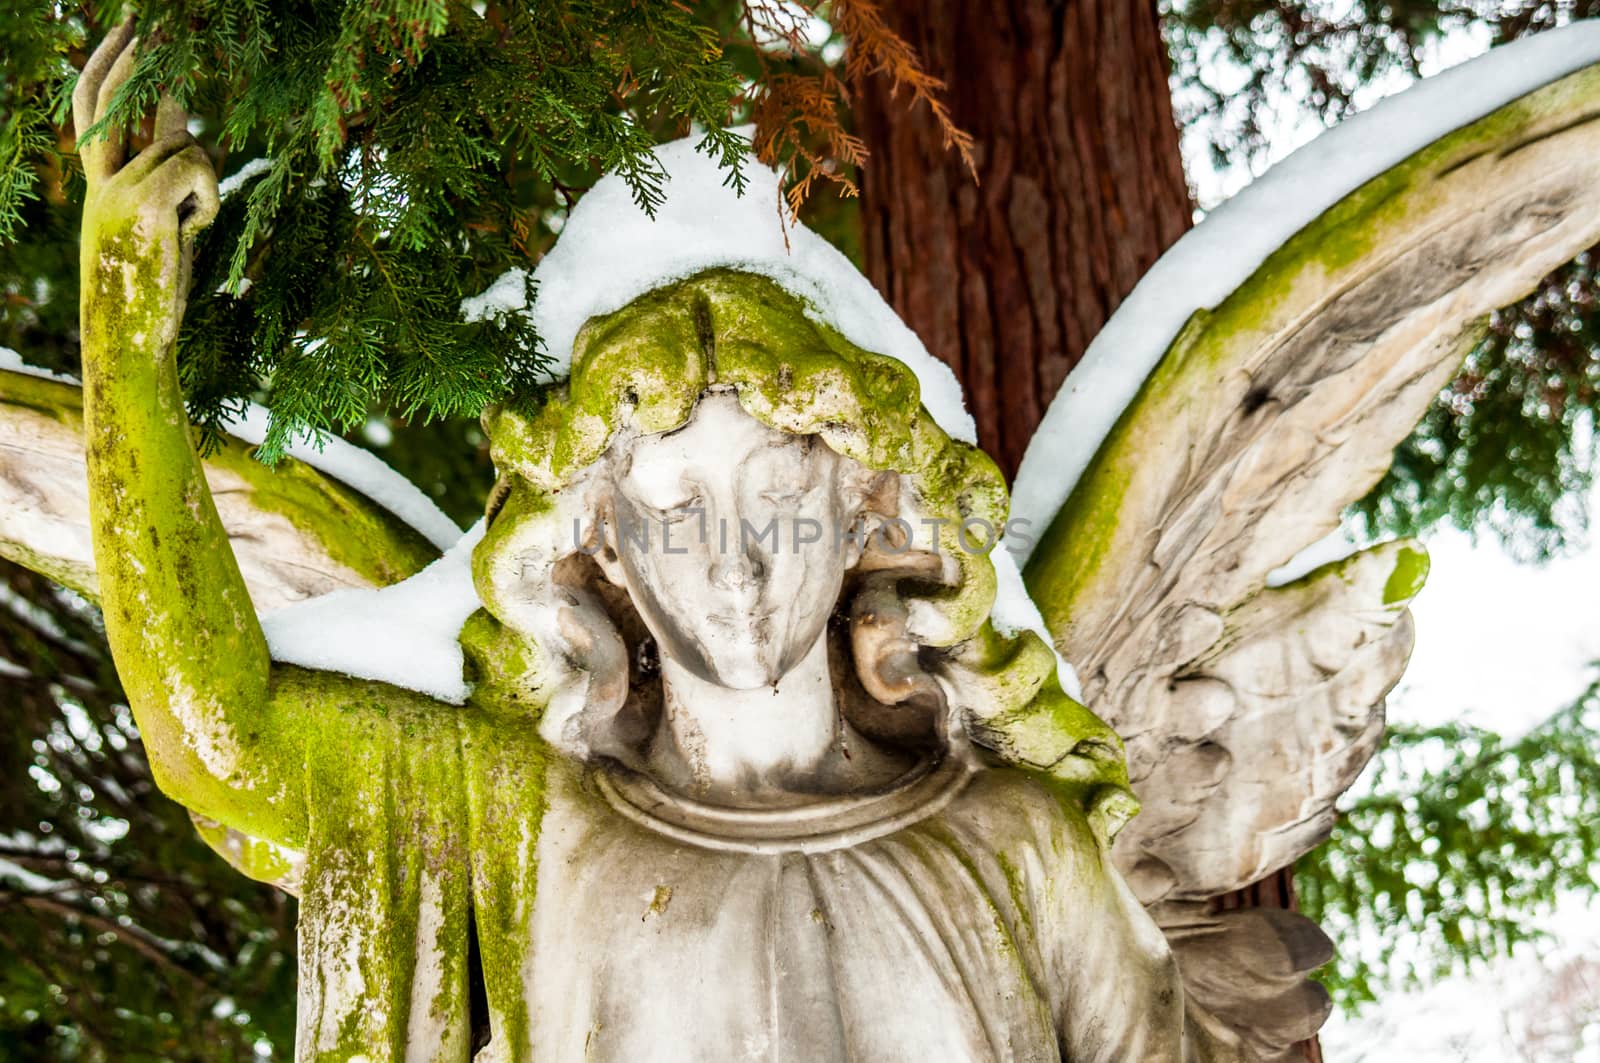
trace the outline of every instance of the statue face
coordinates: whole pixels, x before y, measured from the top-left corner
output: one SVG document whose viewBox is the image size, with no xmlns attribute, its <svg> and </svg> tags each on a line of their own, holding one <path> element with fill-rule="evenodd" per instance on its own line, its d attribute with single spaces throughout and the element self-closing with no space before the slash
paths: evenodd
<svg viewBox="0 0 1600 1063">
<path fill-rule="evenodd" d="M 792 435 L 769 428 L 743 411 L 732 394 L 712 394 L 701 399 L 689 424 L 673 433 L 641 438 L 616 465 L 615 516 L 606 535 L 618 558 L 612 577 L 625 586 L 662 652 L 701 677 L 732 689 L 752 689 L 775 682 L 800 661 L 822 633 L 839 594 L 844 571 L 855 560 L 851 542 L 839 535 L 855 518 L 840 481 L 846 462 L 817 438 Z"/>
</svg>

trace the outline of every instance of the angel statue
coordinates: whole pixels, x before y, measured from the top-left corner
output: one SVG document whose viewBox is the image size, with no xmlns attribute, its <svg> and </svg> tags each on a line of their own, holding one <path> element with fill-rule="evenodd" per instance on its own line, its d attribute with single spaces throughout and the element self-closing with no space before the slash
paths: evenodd
<svg viewBox="0 0 1600 1063">
<path fill-rule="evenodd" d="M 95 596 L 156 776 L 236 867 L 301 895 L 298 1060 L 1235 1060 L 1288 1058 L 1327 1016 L 1327 995 L 1307 977 L 1331 952 L 1313 923 L 1289 910 L 1221 910 L 1215 901 L 1315 847 L 1383 731 L 1383 698 L 1404 668 L 1426 557 L 1415 543 L 1386 543 L 1322 565 L 1304 554 L 1370 486 L 1459 362 L 1482 318 L 1600 237 L 1600 44 L 1583 28 L 1537 38 L 1433 80 L 1321 139 L 1180 241 L 1118 313 L 1052 408 L 1011 494 L 974 437 L 955 382 L 839 252 L 772 209 L 778 177 L 757 167 L 742 199 L 686 141 L 662 147 L 667 200 L 647 219 L 613 177 L 586 193 L 537 271 L 536 323 L 558 362 L 547 396 L 484 413 L 498 479 L 482 523 L 422 573 L 390 587 L 418 540 L 371 498 L 298 465 L 278 474 L 195 451 L 174 362 L 193 238 L 217 209 L 217 178 L 174 103 L 161 103 L 152 144 L 127 160 L 120 140 L 86 138 L 82 313 L 87 497 L 20 491 L 7 465 L 5 537 L 29 563 Z M 282 478 L 296 474 L 347 508 L 344 529 L 285 563 Z M 96 51 L 73 96 L 79 132 L 92 125 L 131 67 L 126 26 Z M 0 442 L 49 452 L 65 416 L 6 419 Z M 68 409 L 70 385 L 10 375 L 35 411 Z M 74 553 L 88 523 L 94 561 Z"/>
</svg>

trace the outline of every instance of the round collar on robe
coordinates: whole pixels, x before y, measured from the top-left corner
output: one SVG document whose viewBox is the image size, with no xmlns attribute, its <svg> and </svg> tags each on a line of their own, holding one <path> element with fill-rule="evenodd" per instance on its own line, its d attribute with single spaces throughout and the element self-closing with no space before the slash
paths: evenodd
<svg viewBox="0 0 1600 1063">
<path fill-rule="evenodd" d="M 602 795 L 619 814 L 655 833 L 705 849 L 759 853 L 816 853 L 853 846 L 903 829 L 940 812 L 962 791 L 978 767 L 957 751 L 920 762 L 887 789 L 867 793 L 823 797 L 804 805 L 774 809 L 740 809 L 701 802 L 665 789 L 648 776 L 620 768 L 597 769 L 593 776 Z"/>
</svg>

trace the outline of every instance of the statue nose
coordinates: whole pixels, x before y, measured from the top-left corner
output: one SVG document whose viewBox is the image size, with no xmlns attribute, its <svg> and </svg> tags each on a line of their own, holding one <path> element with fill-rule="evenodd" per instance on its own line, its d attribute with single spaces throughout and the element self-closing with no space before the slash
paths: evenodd
<svg viewBox="0 0 1600 1063">
<path fill-rule="evenodd" d="M 759 582 L 761 574 L 759 563 L 738 553 L 728 553 L 718 557 L 711 566 L 710 581 L 714 587 L 725 590 L 745 590 L 754 588 Z"/>
</svg>

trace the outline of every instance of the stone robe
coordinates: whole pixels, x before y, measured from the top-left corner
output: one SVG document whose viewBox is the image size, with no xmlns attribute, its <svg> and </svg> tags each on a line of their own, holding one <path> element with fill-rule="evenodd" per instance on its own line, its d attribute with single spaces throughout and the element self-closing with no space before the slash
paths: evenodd
<svg viewBox="0 0 1600 1063">
<path fill-rule="evenodd" d="M 920 769 L 884 795 L 823 801 L 805 810 L 730 811 L 669 795 L 642 776 L 601 771 L 556 773 L 540 840 L 530 995 L 533 1058 L 541 1060 L 958 1061 L 1154 1061 L 1180 1058 L 1184 1022 L 1180 979 L 1164 938 L 1104 858 L 1078 807 L 1022 773 L 957 757 Z"/>
<path fill-rule="evenodd" d="M 467 711 L 448 726 L 429 716 L 430 727 L 358 726 L 377 747 L 363 786 L 339 791 L 357 735 L 329 763 L 327 786 L 313 785 L 313 834 L 302 920 L 300 1060 L 514 1063 L 697 1061 L 1160 1061 L 1184 1057 L 1182 984 L 1165 940 L 1108 862 L 1077 801 L 1038 778 L 965 752 L 919 767 L 883 794 L 824 800 L 801 810 L 741 812 L 691 802 L 623 770 L 580 766 Z M 475 951 L 488 999 L 471 1001 L 469 968 Z M 471 1043 L 485 1019 L 492 1035 L 485 1046 Z"/>
</svg>

